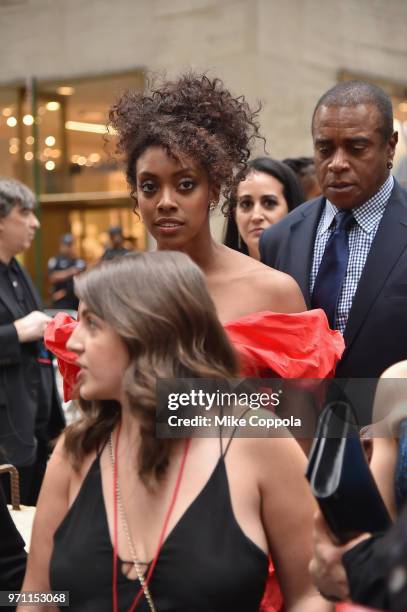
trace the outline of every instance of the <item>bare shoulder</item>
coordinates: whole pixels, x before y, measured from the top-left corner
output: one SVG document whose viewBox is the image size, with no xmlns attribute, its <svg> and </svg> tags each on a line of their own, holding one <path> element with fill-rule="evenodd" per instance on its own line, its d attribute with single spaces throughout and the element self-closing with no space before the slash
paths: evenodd
<svg viewBox="0 0 407 612">
<path fill-rule="evenodd" d="M 223 255 L 228 265 L 228 268 L 233 270 L 246 277 L 250 278 L 253 285 L 260 289 L 266 289 L 271 286 L 276 290 L 285 291 L 297 292 L 301 295 L 301 291 L 296 281 L 290 275 L 270 267 L 255 259 L 247 255 L 245 255 L 227 247 L 224 247 Z"/>
<path fill-rule="evenodd" d="M 231 446 L 234 452 L 238 454 L 239 458 L 250 463 L 253 473 L 257 474 L 259 485 L 264 477 L 269 483 L 271 474 L 275 475 L 278 480 L 280 476 L 286 477 L 287 473 L 293 470 L 295 474 L 295 478 L 300 477 L 302 481 L 306 463 L 306 458 L 298 443 L 288 430 L 282 426 L 277 428 L 271 427 L 266 430 L 258 426 L 261 420 L 271 420 L 276 417 L 271 411 L 260 410 L 252 410 L 245 414 L 246 425 L 239 427 L 236 438 Z M 253 438 L 253 432 L 259 436 Z M 253 423 L 249 418 L 253 416 Z"/>
<path fill-rule="evenodd" d="M 31 545 L 26 574 L 23 586 L 23 590 L 44 591 L 50 590 L 49 575 L 49 568 L 54 542 L 54 534 L 67 514 L 72 500 L 71 493 L 72 483 L 76 475 L 75 471 L 72 466 L 65 448 L 65 437 L 62 433 L 57 443 L 48 464 L 38 501 L 33 527 Z"/>
<path fill-rule="evenodd" d="M 250 313 L 268 310 L 281 313 L 303 312 L 307 309 L 300 289 L 295 280 L 285 273 L 275 270 L 248 256 L 228 248 L 223 245 L 219 245 L 217 255 L 218 268 L 216 274 L 206 279 L 212 296 L 219 311 L 219 305 L 224 306 L 220 310 L 226 310 L 228 315 L 223 318 L 227 321 Z M 227 293 L 233 296 L 233 304 L 228 304 L 225 309 L 225 287 L 229 288 Z M 236 295 L 240 296 L 238 309 L 236 305 Z"/>
<path fill-rule="evenodd" d="M 236 438 L 230 446 L 228 454 L 231 468 L 235 468 L 240 475 L 249 479 L 259 493 L 263 504 L 270 504 L 274 518 L 281 513 L 275 514 L 277 506 L 280 502 L 284 507 L 283 514 L 287 512 L 287 508 L 294 507 L 299 503 L 303 503 L 311 508 L 313 503 L 308 484 L 304 476 L 306 468 L 306 458 L 297 441 L 287 431 L 287 435 L 259 438 Z M 284 502 L 281 498 L 281 491 L 284 491 Z M 281 515 L 278 521 L 282 521 Z M 280 500 L 277 504 L 276 499 Z"/>
<path fill-rule="evenodd" d="M 252 451 L 260 465 L 273 465 L 276 471 L 282 469 L 286 474 L 289 469 L 288 464 L 289 463 L 302 467 L 306 465 L 306 459 L 304 454 L 297 442 L 287 429 L 285 433 L 282 427 L 278 433 L 272 431 L 269 436 L 256 441 L 255 450 L 254 445 Z"/>
<path fill-rule="evenodd" d="M 282 312 L 286 313 L 293 312 L 304 312 L 307 308 L 302 293 L 296 281 L 289 275 L 283 272 L 276 270 L 257 261 L 254 261 L 255 265 L 252 272 L 251 278 L 253 291 L 260 292 L 265 296 L 269 296 L 274 305 L 272 309 L 276 312 Z"/>
<path fill-rule="evenodd" d="M 271 504 L 276 505 L 276 499 L 281 498 L 281 491 L 284 490 L 285 504 L 289 499 L 294 504 L 300 500 L 309 505 L 308 510 L 313 506 L 313 499 L 307 482 L 304 476 L 307 463 L 307 458 L 297 441 L 285 427 L 279 427 L 276 431 L 273 427 L 265 433 L 263 437 L 254 438 L 245 437 L 250 435 L 250 431 L 242 431 L 239 435 L 245 436 L 234 440 L 230 450 L 241 464 L 241 470 L 246 469 L 250 471 L 251 477 L 255 481 L 263 499 L 274 500 Z M 252 411 L 247 414 L 262 414 L 267 418 L 275 416 L 269 411 Z"/>
<path fill-rule="evenodd" d="M 292 294 L 296 294 L 300 295 L 302 300 L 302 294 L 298 284 L 293 277 L 281 271 L 269 267 L 260 262 L 257 262 L 259 266 L 259 283 L 262 283 L 264 289 L 272 285 L 274 289 L 285 293 L 289 292 Z"/>
<path fill-rule="evenodd" d="M 49 565 L 53 547 L 53 537 L 56 530 L 67 513 L 71 475 L 72 471 L 64 449 L 65 440 L 63 433 L 59 439 L 48 463 L 37 505 L 33 526 L 31 544 L 26 573 L 23 586 L 23 590 L 32 590 L 41 591 L 49 590 Z"/>
<path fill-rule="evenodd" d="M 57 498 L 62 506 L 68 503 L 68 498 L 70 485 L 73 474 L 73 470 L 65 449 L 65 437 L 63 433 L 59 438 L 50 458 L 48 462 L 46 472 L 41 490 L 40 496 L 38 502 L 39 509 L 49 504 L 50 500 L 54 500 Z"/>
<path fill-rule="evenodd" d="M 373 421 L 376 423 L 380 421 L 385 421 L 389 431 L 394 433 L 396 425 L 407 416 L 407 408 L 405 404 L 405 400 L 407 389 L 407 360 L 402 361 L 394 364 L 384 371 L 379 380 L 376 391 L 374 403 L 373 416 Z"/>
<path fill-rule="evenodd" d="M 95 454 L 91 453 L 84 458 L 78 471 L 74 469 L 71 459 L 68 454 L 65 445 L 65 437 L 63 433 L 59 438 L 48 463 L 46 472 L 38 504 L 40 507 L 44 502 L 49 502 L 50 498 L 54 499 L 58 498 L 61 509 L 68 508 L 71 504 L 79 489 L 94 458 Z M 49 498 L 44 501 L 43 498 Z"/>
<path fill-rule="evenodd" d="M 70 474 L 72 469 L 69 461 L 65 446 L 65 435 L 63 432 L 58 439 L 50 458 L 47 467 L 48 472 L 60 471 L 62 476 L 68 477 Z"/>
<path fill-rule="evenodd" d="M 407 360 L 403 360 L 394 364 L 385 370 L 381 376 L 381 378 L 407 378 Z"/>
</svg>

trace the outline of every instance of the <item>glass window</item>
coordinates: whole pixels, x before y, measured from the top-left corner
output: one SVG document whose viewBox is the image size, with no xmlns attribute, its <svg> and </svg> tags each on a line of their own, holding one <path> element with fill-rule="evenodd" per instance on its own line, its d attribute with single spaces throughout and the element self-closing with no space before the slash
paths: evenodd
<svg viewBox="0 0 407 612">
<path fill-rule="evenodd" d="M 69 232 L 74 236 L 76 253 L 90 264 L 98 260 L 109 243 L 108 228 L 113 225 L 121 225 L 127 248 L 141 250 L 146 249 L 146 236 L 143 224 L 132 211 L 133 206 L 123 171 L 114 157 L 114 136 L 107 139 L 106 123 L 109 108 L 125 89 L 143 90 L 144 82 L 141 70 L 128 73 L 30 83 L 0 88 L 0 175 L 17 178 L 32 188 L 39 196 L 42 229 L 34 245 L 24 258 L 24 262 L 36 280 L 46 300 L 48 296 L 46 273 L 48 259 L 58 252 L 60 235 Z"/>
</svg>

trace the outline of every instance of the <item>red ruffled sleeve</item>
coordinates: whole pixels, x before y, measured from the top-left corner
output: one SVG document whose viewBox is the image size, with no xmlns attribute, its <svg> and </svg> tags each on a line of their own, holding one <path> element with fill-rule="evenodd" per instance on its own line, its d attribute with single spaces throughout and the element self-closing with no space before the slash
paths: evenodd
<svg viewBox="0 0 407 612">
<path fill-rule="evenodd" d="M 284 378 L 326 378 L 334 375 L 336 365 L 344 351 L 344 341 L 339 331 L 330 330 L 324 310 L 316 309 L 304 312 L 286 314 L 267 311 L 248 315 L 224 325 L 229 338 L 241 356 L 242 364 L 242 375 L 249 377 L 277 375 Z M 44 339 L 47 348 L 56 355 L 59 367 L 64 383 L 64 401 L 77 397 L 74 391 L 79 368 L 76 364 L 77 355 L 67 350 L 66 344 L 76 325 L 76 321 L 64 313 L 58 313 L 46 328 Z"/>
<path fill-rule="evenodd" d="M 345 347 L 341 332 L 330 329 L 324 310 L 316 309 L 304 312 L 287 314 L 268 312 L 259 312 L 245 316 L 224 325 L 226 332 L 242 359 L 242 375 L 249 377 L 259 377 L 270 376 L 270 372 L 284 378 L 326 378 L 334 375 L 336 365 L 341 357 Z"/>
<path fill-rule="evenodd" d="M 47 348 L 56 356 L 59 369 L 63 378 L 64 401 L 79 397 L 75 391 L 77 375 L 80 369 L 76 364 L 77 357 L 76 353 L 71 352 L 65 347 L 77 324 L 75 320 L 61 311 L 53 318 L 47 326 L 44 335 L 44 342 Z"/>
</svg>

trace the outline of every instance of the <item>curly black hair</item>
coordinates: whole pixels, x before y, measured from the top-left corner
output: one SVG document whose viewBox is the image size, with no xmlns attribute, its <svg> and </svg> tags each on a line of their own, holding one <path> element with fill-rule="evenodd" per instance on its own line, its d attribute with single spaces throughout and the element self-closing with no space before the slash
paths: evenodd
<svg viewBox="0 0 407 612">
<path fill-rule="evenodd" d="M 192 157 L 206 170 L 210 184 L 228 200 L 236 180 L 240 179 L 246 169 L 252 141 L 260 137 L 257 116 L 260 110 L 260 105 L 256 110 L 252 110 L 243 96 L 235 97 L 227 90 L 220 79 L 188 72 L 174 81 L 164 81 L 158 86 L 154 86 L 148 94 L 131 91 L 125 92 L 109 111 L 109 127 L 114 129 L 118 135 L 116 152 L 124 159 L 127 180 L 129 184 L 132 198 L 136 201 L 136 161 L 149 146 L 163 146 L 172 158 Z"/>
</svg>

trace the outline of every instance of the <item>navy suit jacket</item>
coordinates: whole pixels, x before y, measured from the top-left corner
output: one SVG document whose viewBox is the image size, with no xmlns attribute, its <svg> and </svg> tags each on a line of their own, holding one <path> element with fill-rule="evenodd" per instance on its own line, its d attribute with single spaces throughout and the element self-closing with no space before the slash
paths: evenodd
<svg viewBox="0 0 407 612">
<path fill-rule="evenodd" d="M 395 181 L 392 192 L 368 255 L 353 301 L 344 335 L 346 350 L 337 368 L 336 377 L 378 378 L 386 368 L 396 362 L 407 358 L 407 192 Z M 309 308 L 310 302 L 309 280 L 313 257 L 314 243 L 318 223 L 325 205 L 325 197 L 320 197 L 301 205 L 279 222 L 266 230 L 260 240 L 261 259 L 265 264 L 292 275 L 299 285 Z"/>
<path fill-rule="evenodd" d="M 38 343 L 20 343 L 13 322 L 25 315 L 17 311 L 15 301 L 10 298 L 10 288 L 3 275 L 0 275 L 0 449 L 8 462 L 14 463 L 17 467 L 31 464 L 36 460 L 37 441 L 45 445 L 49 439 L 57 436 L 63 428 L 65 423 L 53 373 L 51 377 L 52 389 L 45 390 L 52 400 L 43 396 L 43 389 L 41 368 L 51 368 L 52 366 L 40 365 L 37 360 L 39 349 Z M 30 278 L 23 268 L 20 268 L 32 300 L 38 310 L 42 308 L 38 294 Z"/>
</svg>

